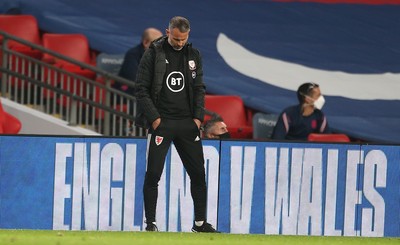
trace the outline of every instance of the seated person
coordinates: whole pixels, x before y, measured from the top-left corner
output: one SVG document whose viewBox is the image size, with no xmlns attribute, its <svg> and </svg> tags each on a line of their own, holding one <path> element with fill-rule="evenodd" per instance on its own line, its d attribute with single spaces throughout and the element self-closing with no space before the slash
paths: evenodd
<svg viewBox="0 0 400 245">
<path fill-rule="evenodd" d="M 285 109 L 280 115 L 272 135 L 272 139 L 284 140 L 307 140 L 308 135 L 311 133 L 331 133 L 325 116 L 321 110 L 325 102 L 325 101 L 318 84 L 314 83 L 304 83 L 297 89 L 297 96 L 299 103 L 298 105 L 291 106 Z"/>
<path fill-rule="evenodd" d="M 118 76 L 119 76 L 131 81 L 135 81 L 138 68 L 141 59 L 144 53 L 150 46 L 153 41 L 161 37 L 162 37 L 162 32 L 155 28 L 150 27 L 144 30 L 141 37 L 141 42 L 137 45 L 129 49 L 124 56 L 124 60 L 119 71 Z M 119 82 L 115 82 L 112 86 L 114 88 L 131 95 L 135 97 L 135 88 Z M 131 132 L 133 124 L 132 122 L 128 122 L 129 126 L 130 134 L 138 135 L 140 131 L 139 127 L 136 129 L 136 133 Z M 133 109 L 134 107 L 131 100 L 130 113 L 133 113 Z M 117 103 L 121 103 L 118 95 L 117 99 Z"/>
<path fill-rule="evenodd" d="M 210 139 L 219 139 L 230 138 L 230 135 L 226 125 L 221 117 L 217 116 L 219 117 L 213 117 L 204 124 L 203 129 L 203 138 Z"/>
<path fill-rule="evenodd" d="M 128 80 L 135 81 L 138 66 L 142 57 L 144 53 L 149 47 L 152 42 L 156 39 L 160 38 L 162 35 L 161 31 L 155 28 L 148 28 L 143 31 L 141 39 L 141 43 L 132 48 L 127 51 L 124 57 L 124 60 L 121 67 L 118 75 Z M 113 87 L 129 94 L 134 95 L 134 89 L 127 86 L 128 85 L 118 83 L 114 83 Z"/>
</svg>

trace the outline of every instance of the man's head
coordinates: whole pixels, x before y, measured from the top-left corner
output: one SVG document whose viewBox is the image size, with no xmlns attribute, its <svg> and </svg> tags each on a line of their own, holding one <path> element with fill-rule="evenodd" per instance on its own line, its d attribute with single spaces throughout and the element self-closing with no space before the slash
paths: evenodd
<svg viewBox="0 0 400 245">
<path fill-rule="evenodd" d="M 162 36 L 162 32 L 159 30 L 155 28 L 146 28 L 142 34 L 142 44 L 145 49 L 149 48 L 150 44 L 156 39 Z"/>
<path fill-rule="evenodd" d="M 230 136 L 227 126 L 224 122 L 222 118 L 215 118 L 207 121 L 204 126 L 204 137 L 206 138 L 213 139 L 230 138 Z"/>
<path fill-rule="evenodd" d="M 175 16 L 170 20 L 168 28 L 166 30 L 166 34 L 168 37 L 168 43 L 176 50 L 181 50 L 186 44 L 188 40 L 189 36 L 190 29 L 190 25 L 189 21 L 185 18 L 180 16 Z"/>
<path fill-rule="evenodd" d="M 304 83 L 298 88 L 297 92 L 297 96 L 300 104 L 305 106 L 310 105 L 308 106 L 312 106 L 317 109 L 322 109 L 322 105 L 323 106 L 325 101 L 323 95 L 322 97 L 321 91 L 318 84 L 314 83 Z"/>
</svg>

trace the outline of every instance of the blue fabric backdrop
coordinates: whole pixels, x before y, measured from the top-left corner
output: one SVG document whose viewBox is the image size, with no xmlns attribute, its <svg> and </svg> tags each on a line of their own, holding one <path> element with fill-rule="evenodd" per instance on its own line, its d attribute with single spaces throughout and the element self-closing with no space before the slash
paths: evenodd
<svg viewBox="0 0 400 245">
<path fill-rule="evenodd" d="M 309 79 L 304 69 L 322 72 L 321 79 L 312 77 L 313 81 L 323 84 L 324 73 L 338 72 L 352 78 L 344 85 L 320 85 L 327 101 L 324 110 L 333 129 L 365 140 L 396 143 L 400 142 L 400 67 L 400 5 L 336 4 L 239 0 L 165 1 L 98 0 L 94 1 L 60 0 L 3 0 L 0 4 L 0 12 L 4 13 L 12 7 L 24 14 L 32 14 L 37 17 L 41 29 L 48 32 L 67 33 L 83 33 L 89 38 L 91 47 L 101 52 L 112 53 L 123 53 L 130 47 L 138 43 L 143 29 L 152 25 L 164 31 L 170 18 L 175 15 L 186 16 L 191 22 L 191 30 L 190 41 L 201 50 L 204 59 L 205 79 L 208 93 L 240 95 L 248 106 L 256 110 L 271 113 L 279 113 L 283 108 L 296 103 L 295 91 L 299 85 Z M 266 79 L 256 78 L 233 67 L 217 47 L 217 41 L 222 33 L 235 43 L 256 57 L 272 59 L 281 62 L 283 66 L 269 67 L 274 71 L 288 64 L 300 65 L 299 78 L 292 81 L 290 88 L 284 87 L 269 77 L 268 70 L 265 75 Z M 376 86 L 370 88 L 369 83 L 361 84 L 367 75 L 371 75 Z M 254 60 L 250 60 L 246 63 L 250 68 L 261 64 Z M 236 49 L 230 49 L 230 54 L 235 53 Z M 222 47 L 229 48 L 226 43 L 222 43 Z M 282 77 L 286 78 L 286 72 L 282 72 Z"/>
</svg>

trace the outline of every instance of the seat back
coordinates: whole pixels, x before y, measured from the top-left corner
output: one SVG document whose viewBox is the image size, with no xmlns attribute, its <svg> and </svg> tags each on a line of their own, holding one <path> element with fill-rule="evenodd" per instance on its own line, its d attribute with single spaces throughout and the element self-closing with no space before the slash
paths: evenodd
<svg viewBox="0 0 400 245">
<path fill-rule="evenodd" d="M 20 130 L 22 126 L 20 120 L 8 113 L 3 109 L 1 101 L 0 102 L 0 134 L 17 134 Z"/>
<path fill-rule="evenodd" d="M 88 39 L 82 34 L 59 34 L 45 33 L 43 36 L 43 46 L 51 50 L 76 60 L 82 62 L 89 64 L 91 63 L 91 58 L 89 44 Z M 43 59 L 44 61 L 54 63 L 60 66 L 71 65 L 69 62 L 63 60 L 57 59 L 49 54 L 44 54 Z"/>
<path fill-rule="evenodd" d="M 345 134 L 323 134 L 311 133 L 308 137 L 308 141 L 321 142 L 350 142 L 350 138 Z"/>
<path fill-rule="evenodd" d="M 205 107 L 208 111 L 217 113 L 218 115 L 222 117 L 227 126 L 232 138 L 252 138 L 253 131 L 252 126 L 247 117 L 246 109 L 242 100 L 240 96 L 220 95 L 205 95 Z M 211 116 L 206 114 L 205 121 L 209 120 Z"/>
<path fill-rule="evenodd" d="M 103 70 L 108 72 L 114 75 L 118 75 L 120 69 L 124 60 L 124 54 L 113 54 L 101 53 L 97 56 L 96 61 L 96 67 Z"/>
<path fill-rule="evenodd" d="M 205 95 L 205 108 L 210 111 L 216 113 L 221 116 L 224 120 L 228 127 L 234 127 L 248 125 L 247 115 L 246 112 L 245 107 L 242 100 L 239 96 L 221 95 Z M 205 119 L 208 120 L 208 118 Z"/>
<path fill-rule="evenodd" d="M 273 131 L 274 128 L 278 120 L 279 116 L 279 114 L 269 114 L 258 112 L 256 113 L 255 113 L 252 120 L 253 128 L 253 139 L 270 139 L 272 135 Z"/>
<path fill-rule="evenodd" d="M 25 40 L 39 45 L 41 44 L 38 24 L 36 18 L 31 15 L 0 15 L 0 30 L 4 31 L 10 34 L 21 38 Z M 14 41 L 9 41 L 8 46 L 9 48 L 18 50 L 19 48 L 26 47 L 21 44 Z"/>
</svg>

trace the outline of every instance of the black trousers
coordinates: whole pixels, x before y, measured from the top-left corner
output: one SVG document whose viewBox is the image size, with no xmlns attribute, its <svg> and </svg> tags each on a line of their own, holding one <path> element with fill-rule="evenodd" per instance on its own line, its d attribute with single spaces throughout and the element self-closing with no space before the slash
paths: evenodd
<svg viewBox="0 0 400 245">
<path fill-rule="evenodd" d="M 143 190 L 146 222 L 155 222 L 156 212 L 156 208 L 158 193 L 158 183 L 163 172 L 166 155 L 172 142 L 173 142 L 182 161 L 186 171 L 190 177 L 191 183 L 191 193 L 194 205 L 195 221 L 206 221 L 207 191 L 205 177 L 204 158 L 202 144 L 200 137 L 200 132 L 192 118 L 179 120 L 161 119 L 161 123 L 158 128 L 149 134 L 147 166 Z"/>
</svg>

